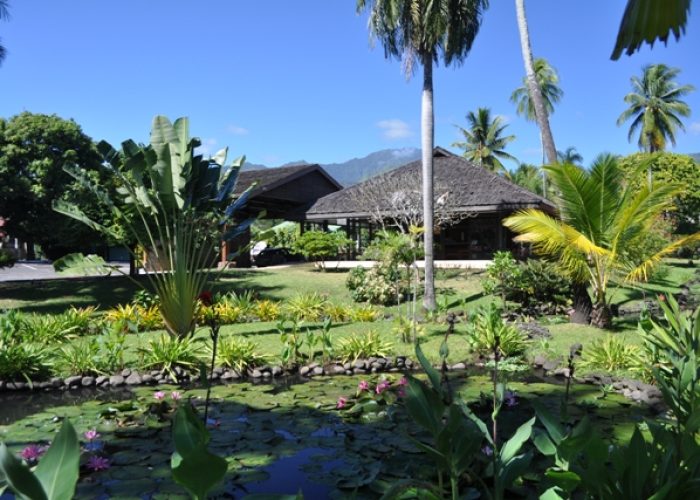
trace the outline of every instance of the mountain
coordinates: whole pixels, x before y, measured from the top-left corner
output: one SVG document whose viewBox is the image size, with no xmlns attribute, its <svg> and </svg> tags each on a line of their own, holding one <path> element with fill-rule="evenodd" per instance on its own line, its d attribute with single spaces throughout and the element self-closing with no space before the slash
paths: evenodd
<svg viewBox="0 0 700 500">
<path fill-rule="evenodd" d="M 404 148 L 400 149 L 387 149 L 374 152 L 362 158 L 354 158 L 343 163 L 321 164 L 323 168 L 343 186 L 348 186 L 367 179 L 373 176 L 393 169 L 420 158 L 421 150 L 414 148 Z M 245 162 L 243 170 L 252 170 L 269 167 L 263 165 Z M 309 162 L 301 160 L 281 165 L 286 166 L 308 164 Z"/>
<path fill-rule="evenodd" d="M 698 163 L 700 163 L 700 153 L 696 153 L 694 154 L 688 154 Z"/>
</svg>

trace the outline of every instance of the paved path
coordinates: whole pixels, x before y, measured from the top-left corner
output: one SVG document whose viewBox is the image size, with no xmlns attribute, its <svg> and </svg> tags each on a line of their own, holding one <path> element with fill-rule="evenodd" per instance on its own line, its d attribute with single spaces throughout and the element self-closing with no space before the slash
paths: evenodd
<svg viewBox="0 0 700 500">
<path fill-rule="evenodd" d="M 18 261 L 13 267 L 9 268 L 0 269 L 0 282 L 36 280 L 57 279 L 61 279 L 69 277 L 76 277 L 69 275 L 59 274 L 55 272 L 51 264 L 45 261 L 38 262 L 34 261 Z M 128 263 L 111 263 L 128 273 Z M 116 271 L 112 276 L 121 276 Z"/>
</svg>

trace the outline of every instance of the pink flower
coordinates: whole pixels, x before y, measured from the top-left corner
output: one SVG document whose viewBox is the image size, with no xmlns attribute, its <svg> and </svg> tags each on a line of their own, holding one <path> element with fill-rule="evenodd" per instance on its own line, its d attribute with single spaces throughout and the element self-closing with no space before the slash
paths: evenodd
<svg viewBox="0 0 700 500">
<path fill-rule="evenodd" d="M 20 453 L 21 458 L 29 462 L 37 461 L 46 451 L 48 449 L 44 446 L 33 444 L 24 448 Z"/>
<path fill-rule="evenodd" d="M 109 469 L 111 465 L 109 459 L 95 455 L 91 455 L 87 462 L 87 468 L 95 472 Z"/>
<path fill-rule="evenodd" d="M 85 439 L 89 441 L 92 441 L 100 437 L 100 434 L 95 430 L 97 429 L 93 429 L 86 431 L 84 434 Z"/>
<path fill-rule="evenodd" d="M 347 399 L 343 397 L 339 397 L 337 402 L 336 407 L 337 409 L 341 409 L 345 407 L 347 403 Z"/>
<path fill-rule="evenodd" d="M 165 396 L 165 393 L 162 391 L 158 391 L 154 393 L 154 397 L 157 401 L 161 401 L 164 400 Z"/>
<path fill-rule="evenodd" d="M 369 389 L 369 384 L 367 381 L 363 380 L 359 382 L 358 386 L 358 390 L 361 391 L 368 391 Z"/>
<path fill-rule="evenodd" d="M 406 397 L 406 392 L 404 388 L 402 387 L 401 386 L 397 392 L 398 396 L 398 397 L 402 398 Z"/>
<path fill-rule="evenodd" d="M 182 397 L 180 392 L 178 391 L 173 391 L 171 394 L 171 399 L 174 401 L 179 401 L 181 398 Z"/>
<path fill-rule="evenodd" d="M 389 388 L 390 384 L 388 381 L 384 380 L 378 384 L 377 385 L 375 389 L 376 394 L 380 394 Z"/>
<path fill-rule="evenodd" d="M 398 385 L 401 386 L 407 386 L 409 382 L 408 383 L 408 379 L 404 376 L 398 381 Z"/>
</svg>

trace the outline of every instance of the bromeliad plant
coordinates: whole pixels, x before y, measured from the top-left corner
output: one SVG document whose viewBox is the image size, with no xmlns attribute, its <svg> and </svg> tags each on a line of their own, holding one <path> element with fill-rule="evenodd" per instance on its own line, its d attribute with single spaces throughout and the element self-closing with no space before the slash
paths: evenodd
<svg viewBox="0 0 700 500">
<path fill-rule="evenodd" d="M 212 276 L 211 270 L 216 260 L 218 240 L 230 241 L 246 230 L 254 220 L 249 219 L 237 224 L 230 224 L 234 216 L 247 201 L 250 189 L 234 199 L 233 191 L 239 170 L 245 159 L 241 157 L 225 168 L 227 150 L 223 149 L 208 160 L 194 152 L 202 144 L 199 139 L 189 137 L 189 119 L 181 118 L 172 123 L 165 116 L 154 117 L 149 146 L 140 146 L 130 140 L 124 142 L 120 152 L 104 141 L 98 144 L 98 149 L 105 159 L 105 166 L 113 175 L 118 185 L 117 194 L 113 198 L 107 190 L 88 179 L 77 166 L 66 165 L 64 169 L 110 208 L 114 220 L 124 226 L 123 232 L 92 219 L 75 204 L 59 201 L 54 204 L 54 209 L 87 225 L 113 241 L 128 243 L 135 242 L 147 251 L 149 271 L 146 275 L 151 289 L 159 296 L 159 308 L 168 332 L 179 337 L 190 336 L 196 325 L 197 299 Z M 53 264 L 57 270 L 86 270 L 108 272 L 115 270 L 98 257 L 70 254 Z"/>
</svg>

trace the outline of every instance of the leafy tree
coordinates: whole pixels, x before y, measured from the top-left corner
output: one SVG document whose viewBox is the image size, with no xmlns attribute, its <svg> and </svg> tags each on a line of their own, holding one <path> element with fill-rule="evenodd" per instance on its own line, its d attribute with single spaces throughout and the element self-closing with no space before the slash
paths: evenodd
<svg viewBox="0 0 700 500">
<path fill-rule="evenodd" d="M 79 205 L 93 218 L 103 221 L 108 213 L 104 204 L 96 203 L 87 190 L 63 170 L 64 165 L 76 165 L 89 178 L 104 185 L 110 183 L 109 176 L 100 167 L 100 157 L 92 141 L 74 121 L 63 119 L 55 115 L 33 114 L 25 111 L 7 121 L 0 120 L 0 213 L 5 219 L 5 230 L 11 235 L 27 242 L 29 250 L 28 258 L 33 258 L 33 243 L 38 243 L 49 258 L 57 258 L 75 248 L 89 248 L 104 241 L 91 229 L 52 211 L 51 204 L 58 200 L 69 200 Z"/>
<path fill-rule="evenodd" d="M 490 108 L 478 108 L 477 113 L 469 111 L 466 117 L 469 125 L 469 129 L 458 127 L 465 138 L 465 142 L 454 142 L 452 146 L 464 149 L 463 156 L 468 159 L 491 171 L 504 173 L 508 173 L 500 160 L 505 159 L 517 161 L 514 157 L 504 150 L 507 145 L 515 139 L 514 135 L 503 136 L 506 126 L 501 117 L 497 116 L 491 119 Z"/>
<path fill-rule="evenodd" d="M 690 0 L 628 0 L 623 16 L 611 58 L 616 61 L 624 51 L 628 56 L 636 52 L 645 42 L 652 46 L 657 39 L 666 43 L 672 32 L 677 41 L 684 32 L 690 7 Z"/>
<path fill-rule="evenodd" d="M 331 232 L 317 231 L 307 231 L 297 238 L 295 244 L 295 250 L 308 259 L 319 262 L 322 270 L 325 270 L 324 260 L 337 257 L 339 253 L 341 253 L 348 248 L 351 243 L 344 232 L 340 231 Z"/>
<path fill-rule="evenodd" d="M 549 113 L 541 85 L 537 75 L 533 58 L 527 20 L 525 11 L 524 0 L 515 0 L 517 19 L 521 45 L 522 54 L 526 73 L 525 79 L 528 92 L 534 111 L 534 116 L 540 129 L 543 146 L 548 161 L 551 165 L 557 163 L 556 149 L 549 122 Z M 552 74 L 546 75 L 546 70 L 543 66 L 542 76 L 547 76 L 551 78 Z"/>
<path fill-rule="evenodd" d="M 540 168 L 534 165 L 523 163 L 521 163 L 515 171 L 511 172 L 510 178 L 512 182 L 530 191 L 539 195 L 543 195 L 543 184 L 541 181 L 542 174 Z"/>
<path fill-rule="evenodd" d="M 559 163 L 581 164 L 584 158 L 578 152 L 575 147 L 568 147 L 566 150 L 557 152 L 558 159 Z"/>
<path fill-rule="evenodd" d="M 601 154 L 596 160 L 589 171 L 577 166 L 566 164 L 546 168 L 555 187 L 559 193 L 559 220 L 537 209 L 521 211 L 505 220 L 504 225 L 518 234 L 517 241 L 532 243 L 537 251 L 557 260 L 576 282 L 587 282 L 592 289 L 594 306 L 591 325 L 608 329 L 612 322 L 608 290 L 613 280 L 639 281 L 646 280 L 651 270 L 660 262 L 661 258 L 684 246 L 700 240 L 700 232 L 677 240 L 641 261 L 635 259 L 633 250 L 655 223 L 658 216 L 672 207 L 673 199 L 683 188 L 675 184 L 657 183 L 652 190 L 648 185 L 637 187 L 624 183 L 624 173 L 614 156 Z"/>
<path fill-rule="evenodd" d="M 627 140 L 631 141 L 636 132 L 639 131 L 638 145 L 640 149 L 646 152 L 664 151 L 668 139 L 675 147 L 675 136 L 677 129 L 685 130 L 680 117 L 688 117 L 690 113 L 690 108 L 681 98 L 693 91 L 694 87 L 690 85 L 684 85 L 680 86 L 674 81 L 680 70 L 676 68 L 670 68 L 664 64 L 644 65 L 642 79 L 634 75 L 631 79 L 633 91 L 625 96 L 624 100 L 630 107 L 620 115 L 617 121 L 618 127 L 632 118 Z"/>
<path fill-rule="evenodd" d="M 434 134 L 433 93 L 433 63 L 441 58 L 446 66 L 461 63 L 467 56 L 479 30 L 483 11 L 488 7 L 488 0 L 436 0 L 429 2 L 421 0 L 357 0 L 357 11 L 370 10 L 370 30 L 373 36 L 379 38 L 384 47 L 386 57 L 395 57 L 404 61 L 409 71 L 416 61 L 423 67 L 423 79 L 421 125 L 423 194 L 425 269 L 424 307 L 433 311 L 436 307 L 434 281 L 433 254 L 433 156 Z"/>
<path fill-rule="evenodd" d="M 674 200 L 674 210 L 670 212 L 674 225 L 675 232 L 682 234 L 689 234 L 700 230 L 700 165 L 687 155 L 664 152 L 656 153 L 636 153 L 619 159 L 620 166 L 625 172 L 625 179 L 638 188 L 645 180 L 639 169 L 648 164 L 656 180 L 665 183 L 675 183 L 685 187 Z"/>
</svg>

